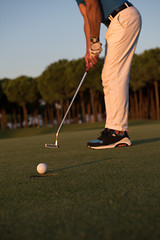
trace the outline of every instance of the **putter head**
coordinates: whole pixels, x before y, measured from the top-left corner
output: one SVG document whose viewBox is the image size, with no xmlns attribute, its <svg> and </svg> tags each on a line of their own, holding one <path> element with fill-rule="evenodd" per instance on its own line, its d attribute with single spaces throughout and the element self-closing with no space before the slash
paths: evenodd
<svg viewBox="0 0 160 240">
<path fill-rule="evenodd" d="M 59 148 L 59 146 L 55 144 L 45 144 L 45 147 L 48 148 Z"/>
<path fill-rule="evenodd" d="M 48 148 L 59 148 L 58 141 L 58 132 L 56 135 L 56 139 L 55 144 L 45 144 L 45 147 Z"/>
</svg>

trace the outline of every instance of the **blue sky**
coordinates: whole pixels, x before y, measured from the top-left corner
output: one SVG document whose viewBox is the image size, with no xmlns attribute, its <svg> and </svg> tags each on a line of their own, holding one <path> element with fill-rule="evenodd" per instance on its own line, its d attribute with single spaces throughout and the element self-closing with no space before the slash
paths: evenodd
<svg viewBox="0 0 160 240">
<path fill-rule="evenodd" d="M 77 59 L 84 56 L 85 52 L 85 39 L 83 31 L 83 20 L 80 14 L 75 0 L 0 0 L 0 79 L 7 77 L 11 79 L 15 78 L 21 75 L 25 75 L 35 77 L 40 75 L 48 65 L 60 59 Z M 159 11 L 160 7 L 160 0 L 132 0 L 132 2 L 139 10 L 142 16 L 143 26 L 136 53 L 140 53 L 147 49 L 158 47 L 160 47 L 160 32 L 159 27 L 160 19 L 160 15 Z M 105 40 L 104 35 L 106 30 L 106 26 L 101 26 L 101 41 L 104 47 Z"/>
</svg>

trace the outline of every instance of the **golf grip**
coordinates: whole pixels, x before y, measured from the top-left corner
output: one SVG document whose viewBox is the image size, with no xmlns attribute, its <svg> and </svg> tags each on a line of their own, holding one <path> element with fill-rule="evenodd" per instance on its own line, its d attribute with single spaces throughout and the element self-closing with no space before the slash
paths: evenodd
<svg viewBox="0 0 160 240">
<path fill-rule="evenodd" d="M 71 101 L 69 106 L 64 116 L 58 129 L 56 135 L 58 136 L 60 130 L 67 115 L 69 111 L 76 96 L 85 78 L 87 74 L 87 71 L 86 71 L 83 76 L 75 93 L 72 99 L 72 101 Z"/>
</svg>

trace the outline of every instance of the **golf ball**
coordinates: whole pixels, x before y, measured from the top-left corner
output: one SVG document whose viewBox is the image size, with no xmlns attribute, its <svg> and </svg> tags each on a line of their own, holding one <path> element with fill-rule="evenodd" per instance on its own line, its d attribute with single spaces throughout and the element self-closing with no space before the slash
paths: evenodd
<svg viewBox="0 0 160 240">
<path fill-rule="evenodd" d="M 46 173 L 47 169 L 47 165 L 44 163 L 39 163 L 37 166 L 37 172 L 41 174 L 42 174 Z"/>
</svg>

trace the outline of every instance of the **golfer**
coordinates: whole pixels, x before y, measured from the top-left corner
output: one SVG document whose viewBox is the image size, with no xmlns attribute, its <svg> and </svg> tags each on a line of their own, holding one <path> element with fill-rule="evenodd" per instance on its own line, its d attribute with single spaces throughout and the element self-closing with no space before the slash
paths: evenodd
<svg viewBox="0 0 160 240">
<path fill-rule="evenodd" d="M 100 149 L 128 146 L 131 146 L 131 141 L 127 133 L 128 127 L 129 90 L 129 76 L 131 64 L 141 29 L 141 16 L 137 9 L 129 2 L 125 0 L 76 0 L 84 20 L 84 29 L 86 40 L 86 51 L 85 58 L 87 71 L 92 68 L 98 61 L 102 49 L 100 41 L 100 27 L 102 22 L 107 27 L 105 36 L 106 42 L 106 54 L 102 74 L 102 81 L 106 112 L 106 119 L 105 128 L 100 137 L 87 143 L 89 148 Z"/>
</svg>

